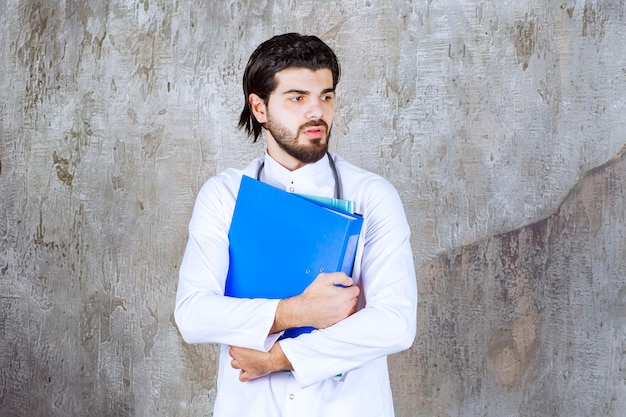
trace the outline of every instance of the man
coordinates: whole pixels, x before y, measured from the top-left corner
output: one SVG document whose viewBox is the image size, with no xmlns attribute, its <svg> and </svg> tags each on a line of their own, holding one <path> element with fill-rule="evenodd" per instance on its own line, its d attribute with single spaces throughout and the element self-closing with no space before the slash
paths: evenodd
<svg viewBox="0 0 626 417">
<path fill-rule="evenodd" d="M 394 415 L 386 357 L 411 346 L 415 336 L 417 295 L 408 224 L 397 192 L 384 178 L 352 165 L 340 157 L 327 152 L 335 108 L 335 89 L 341 72 L 333 51 L 317 37 L 286 34 L 271 38 L 259 46 L 251 56 L 244 73 L 243 82 L 245 102 L 239 124 L 256 140 L 264 132 L 267 147 L 265 154 L 242 170 L 229 169 L 208 180 L 198 195 L 189 228 L 189 240 L 181 267 L 175 313 L 176 322 L 185 341 L 189 343 L 221 343 L 215 417 L 333 416 L 386 417 Z M 242 174 L 253 177 L 278 188 L 292 192 L 352 200 L 364 219 L 352 277 L 339 273 L 321 273 L 301 295 L 281 300 L 231 298 L 223 295 L 229 266 L 228 233 Z M 293 338 L 277 340 L 285 329 L 311 325 L 319 330 Z"/>
</svg>

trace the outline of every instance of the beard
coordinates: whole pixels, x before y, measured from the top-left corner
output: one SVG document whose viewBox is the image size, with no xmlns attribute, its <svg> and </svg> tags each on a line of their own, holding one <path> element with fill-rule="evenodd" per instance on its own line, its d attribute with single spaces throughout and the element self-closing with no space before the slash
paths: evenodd
<svg viewBox="0 0 626 417">
<path fill-rule="evenodd" d="M 295 134 L 279 123 L 268 117 L 266 127 L 280 148 L 294 158 L 306 164 L 316 162 L 324 157 L 328 150 L 328 145 L 330 137 L 330 129 L 327 123 L 322 120 L 314 120 L 306 123 L 300 126 Z M 324 126 L 326 133 L 325 137 L 311 140 L 307 138 L 307 143 L 303 144 L 299 143 L 298 139 L 305 129 L 318 126 Z"/>
</svg>

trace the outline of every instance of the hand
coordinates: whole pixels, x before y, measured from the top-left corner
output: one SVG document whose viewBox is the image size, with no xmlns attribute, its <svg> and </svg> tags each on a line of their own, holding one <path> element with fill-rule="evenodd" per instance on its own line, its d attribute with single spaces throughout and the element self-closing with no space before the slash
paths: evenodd
<svg viewBox="0 0 626 417">
<path fill-rule="evenodd" d="M 311 326 L 321 329 L 333 325 L 349 316 L 355 312 L 360 290 L 345 273 L 339 272 L 335 273 L 322 273 L 307 287 L 303 293 L 297 296 L 281 300 L 278 306 L 272 333 L 294 327 Z"/>
<path fill-rule="evenodd" d="M 335 273 L 320 274 L 305 290 L 302 294 L 298 296 L 305 305 L 309 315 L 314 321 L 311 325 L 320 329 L 328 327 L 335 324 L 351 315 L 356 311 L 356 307 L 360 291 L 359 287 L 353 285 L 352 279 L 342 272 Z"/>
<path fill-rule="evenodd" d="M 269 352 L 264 352 L 240 347 L 230 346 L 229 353 L 232 359 L 231 366 L 235 369 L 240 369 L 239 381 L 244 382 L 264 376 L 277 371 L 292 369 L 292 365 L 284 354 L 279 343 L 275 343 L 272 347 Z"/>
</svg>

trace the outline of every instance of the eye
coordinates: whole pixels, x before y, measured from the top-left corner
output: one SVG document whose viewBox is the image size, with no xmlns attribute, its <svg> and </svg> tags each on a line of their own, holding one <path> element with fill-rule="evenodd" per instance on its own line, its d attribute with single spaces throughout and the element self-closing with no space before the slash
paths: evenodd
<svg viewBox="0 0 626 417">
<path fill-rule="evenodd" d="M 301 96 L 291 96 L 289 100 L 293 102 L 297 102 L 302 101 L 303 97 Z"/>
<path fill-rule="evenodd" d="M 333 99 L 333 95 L 331 94 L 326 94 L 328 95 L 323 95 L 321 98 L 322 101 L 331 101 Z"/>
</svg>

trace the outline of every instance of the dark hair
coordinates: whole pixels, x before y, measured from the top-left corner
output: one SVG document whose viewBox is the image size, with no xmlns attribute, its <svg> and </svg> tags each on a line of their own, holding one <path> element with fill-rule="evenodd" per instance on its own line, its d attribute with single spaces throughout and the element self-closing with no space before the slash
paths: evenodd
<svg viewBox="0 0 626 417">
<path fill-rule="evenodd" d="M 316 36 L 304 36 L 293 32 L 275 36 L 260 44 L 250 57 L 244 72 L 243 79 L 244 107 L 240 117 L 238 126 L 245 129 L 249 136 L 253 136 L 255 143 L 262 131 L 262 126 L 256 119 L 252 112 L 248 99 L 250 94 L 257 94 L 267 105 L 270 94 L 275 90 L 275 73 L 288 68 L 299 67 L 314 70 L 326 68 L 331 70 L 333 78 L 333 88 L 335 88 L 340 78 L 340 67 L 336 56 L 332 49 Z"/>
</svg>

